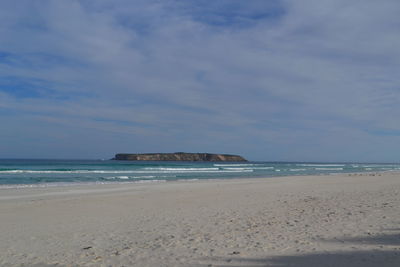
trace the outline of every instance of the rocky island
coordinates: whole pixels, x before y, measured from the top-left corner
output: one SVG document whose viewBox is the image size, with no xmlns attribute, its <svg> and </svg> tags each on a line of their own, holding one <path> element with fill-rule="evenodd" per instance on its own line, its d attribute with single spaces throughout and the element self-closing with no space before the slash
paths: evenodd
<svg viewBox="0 0 400 267">
<path fill-rule="evenodd" d="M 173 153 L 154 153 L 136 154 L 122 153 L 116 154 L 113 160 L 118 160 L 139 161 L 199 161 L 222 162 L 247 162 L 246 159 L 238 155 L 221 154 L 201 153 L 192 153 L 177 152 Z"/>
</svg>

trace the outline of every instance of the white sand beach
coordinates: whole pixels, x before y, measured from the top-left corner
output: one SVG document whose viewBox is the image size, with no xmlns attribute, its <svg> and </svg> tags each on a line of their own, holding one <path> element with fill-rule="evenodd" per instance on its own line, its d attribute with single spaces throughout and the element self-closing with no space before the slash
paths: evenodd
<svg viewBox="0 0 400 267">
<path fill-rule="evenodd" d="M 363 174 L 290 177 L 136 184 L 91 185 L 39 188 L 0 189 L 0 266 L 239 266 L 400 266 L 400 173 L 382 173 L 378 174 Z"/>
</svg>

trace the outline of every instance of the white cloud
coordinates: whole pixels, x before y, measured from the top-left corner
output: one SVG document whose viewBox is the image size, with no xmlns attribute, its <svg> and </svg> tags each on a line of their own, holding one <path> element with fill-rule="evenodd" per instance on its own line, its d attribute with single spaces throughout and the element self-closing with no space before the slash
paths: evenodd
<svg viewBox="0 0 400 267">
<path fill-rule="evenodd" d="M 123 143 L 155 151 L 157 147 L 170 151 L 181 150 L 210 150 L 237 153 L 242 152 L 255 159 L 275 159 L 302 160 L 301 156 L 314 141 L 320 145 L 312 150 L 316 160 L 364 160 L 395 159 L 394 150 L 387 152 L 388 145 L 398 138 L 400 132 L 399 83 L 397 72 L 400 55 L 399 23 L 397 18 L 400 5 L 397 1 L 275 1 L 273 5 L 264 5 L 265 1 L 246 2 L 238 1 L 228 6 L 226 0 L 203 8 L 192 1 L 51 1 L 47 2 L 25 1 L 21 5 L 6 0 L 0 10 L 0 51 L 11 53 L 12 64 L 0 63 L 1 76 L 23 80 L 36 79 L 44 82 L 50 91 L 36 98 L 22 98 L 7 90 L 0 95 L 0 108 L 7 111 L 8 120 L 24 120 L 25 126 L 8 125 L 23 138 L 23 127 L 34 128 L 37 122 L 46 121 L 46 129 L 50 135 L 58 132 L 56 124 L 75 128 L 107 139 L 110 143 L 107 149 L 93 153 L 105 157 Z M 72 155 L 75 147 L 85 145 L 93 149 L 98 139 L 81 141 L 77 136 L 65 137 L 61 141 L 72 143 L 66 155 Z M 375 143 L 376 156 L 364 157 L 362 147 Z M 347 136 L 361 140 L 356 147 L 360 153 L 355 153 L 351 143 L 346 141 Z M 246 17 L 255 21 L 238 25 Z M 226 23 L 215 24 L 215 16 Z M 297 153 L 291 152 L 290 147 L 298 147 Z M 46 153 L 53 153 L 50 145 Z M 25 114 L 34 114 L 28 120 Z M 342 156 L 336 147 L 343 149 Z"/>
</svg>

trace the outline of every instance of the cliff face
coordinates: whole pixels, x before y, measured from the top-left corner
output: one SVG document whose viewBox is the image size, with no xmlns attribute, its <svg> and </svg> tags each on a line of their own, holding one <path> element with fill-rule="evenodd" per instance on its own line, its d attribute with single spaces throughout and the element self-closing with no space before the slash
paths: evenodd
<svg viewBox="0 0 400 267">
<path fill-rule="evenodd" d="M 119 160 L 142 161 L 201 161 L 222 162 L 243 162 L 248 161 L 241 156 L 235 155 L 220 154 L 200 153 L 188 153 L 178 152 L 176 153 L 159 153 L 137 154 L 116 154 L 114 160 Z"/>
</svg>

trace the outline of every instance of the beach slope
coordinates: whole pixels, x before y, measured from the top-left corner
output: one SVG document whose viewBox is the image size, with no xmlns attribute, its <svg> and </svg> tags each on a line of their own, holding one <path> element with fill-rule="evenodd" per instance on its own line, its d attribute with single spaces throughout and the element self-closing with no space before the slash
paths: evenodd
<svg viewBox="0 0 400 267">
<path fill-rule="evenodd" d="M 207 266 L 394 266 L 400 266 L 400 175 L 395 173 L 378 174 L 313 176 L 161 183 L 77 186 L 42 188 L 0 189 L 0 266 Z"/>
</svg>

